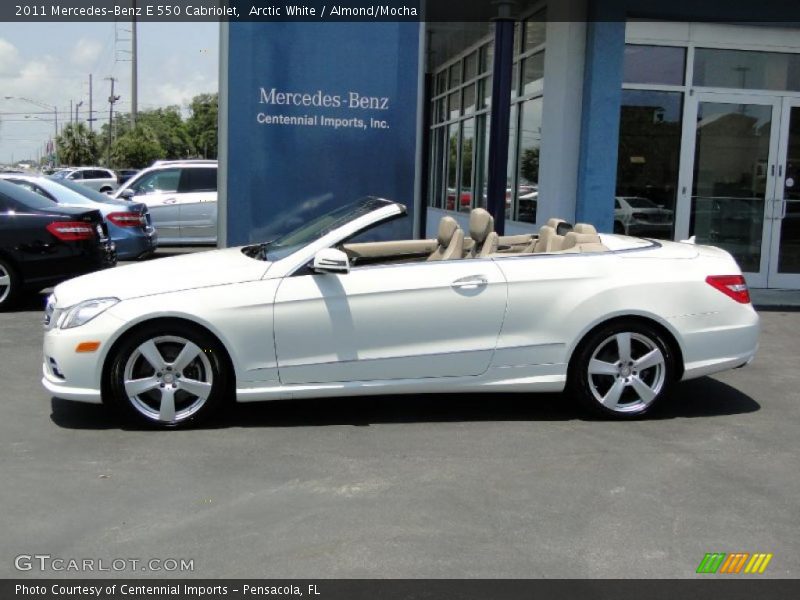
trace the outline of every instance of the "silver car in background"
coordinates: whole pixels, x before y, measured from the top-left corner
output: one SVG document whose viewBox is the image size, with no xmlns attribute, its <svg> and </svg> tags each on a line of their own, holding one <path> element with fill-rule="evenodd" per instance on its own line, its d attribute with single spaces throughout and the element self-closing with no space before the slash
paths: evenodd
<svg viewBox="0 0 800 600">
<path fill-rule="evenodd" d="M 102 167 L 72 167 L 59 170 L 52 175 L 55 179 L 73 181 L 102 193 L 111 193 L 119 187 L 118 178 L 117 174 L 112 170 Z"/>
<path fill-rule="evenodd" d="M 158 233 L 160 245 L 200 244 L 217 244 L 217 161 L 187 161 L 160 161 L 136 174 L 114 194 L 115 198 L 138 202 L 146 204 Z"/>
</svg>

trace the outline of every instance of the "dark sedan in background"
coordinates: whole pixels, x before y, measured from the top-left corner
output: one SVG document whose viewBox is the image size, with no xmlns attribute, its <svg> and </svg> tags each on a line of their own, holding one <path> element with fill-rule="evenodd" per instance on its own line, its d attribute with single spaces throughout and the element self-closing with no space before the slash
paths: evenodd
<svg viewBox="0 0 800 600">
<path fill-rule="evenodd" d="M 78 207 L 60 207 L 40 196 L 12 183 L 0 180 L 0 311 L 12 308 L 24 291 L 36 291 L 56 284 L 76 276 L 114 265 L 116 261 L 114 246 L 109 237 L 100 211 Z"/>
</svg>

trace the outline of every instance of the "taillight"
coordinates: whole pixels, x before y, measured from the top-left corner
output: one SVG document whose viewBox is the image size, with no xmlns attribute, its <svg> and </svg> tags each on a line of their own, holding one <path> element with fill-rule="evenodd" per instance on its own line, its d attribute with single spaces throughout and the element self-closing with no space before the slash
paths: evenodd
<svg viewBox="0 0 800 600">
<path fill-rule="evenodd" d="M 73 221 L 68 221 L 64 222 L 52 222 L 46 226 L 47 231 L 61 241 L 76 241 L 89 240 L 94 238 L 94 231 L 92 225 L 88 223 Z"/>
<path fill-rule="evenodd" d="M 133 212 L 115 212 L 107 215 L 107 219 L 114 224 L 121 227 L 136 227 L 146 225 L 146 219 L 144 214 Z"/>
<path fill-rule="evenodd" d="M 750 298 L 748 289 L 743 275 L 719 275 L 717 276 L 708 276 L 705 281 L 712 286 L 736 301 L 745 304 L 750 303 Z"/>
</svg>

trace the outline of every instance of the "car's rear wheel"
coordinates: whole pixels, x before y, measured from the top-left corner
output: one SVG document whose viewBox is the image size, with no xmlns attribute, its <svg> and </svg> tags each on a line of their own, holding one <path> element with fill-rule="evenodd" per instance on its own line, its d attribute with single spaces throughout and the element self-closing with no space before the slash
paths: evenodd
<svg viewBox="0 0 800 600">
<path fill-rule="evenodd" d="M 8 310 L 14 306 L 19 297 L 22 282 L 17 272 L 7 260 L 0 258 L 0 311 Z"/>
<path fill-rule="evenodd" d="M 140 423 L 161 427 L 174 427 L 195 424 L 208 418 L 224 401 L 227 388 L 228 374 L 223 350 L 218 341 L 201 329 L 177 323 L 166 326 L 148 326 L 135 332 L 117 348 L 111 364 L 110 375 L 111 401 L 126 416 Z"/>
<path fill-rule="evenodd" d="M 675 372 L 675 359 L 668 343 L 656 328 L 644 322 L 631 321 L 611 323 L 591 333 L 582 344 L 570 365 L 569 386 L 571 391 L 583 404 L 596 413 L 613 418 L 629 418 L 641 416 L 648 412 L 668 394 Z"/>
</svg>

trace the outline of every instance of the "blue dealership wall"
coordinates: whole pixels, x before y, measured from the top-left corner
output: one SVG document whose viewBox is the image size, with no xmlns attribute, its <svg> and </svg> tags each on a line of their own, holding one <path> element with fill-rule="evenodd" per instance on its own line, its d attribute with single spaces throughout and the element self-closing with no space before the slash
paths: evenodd
<svg viewBox="0 0 800 600">
<path fill-rule="evenodd" d="M 411 238 L 414 213 L 419 65 L 419 24 L 392 22 L 350 23 L 269 22 L 229 23 L 227 57 L 227 115 L 221 115 L 227 126 L 225 209 L 226 246 L 269 240 L 296 227 L 323 212 L 366 195 L 377 195 L 404 203 L 410 216 L 382 229 L 378 238 Z"/>
</svg>

